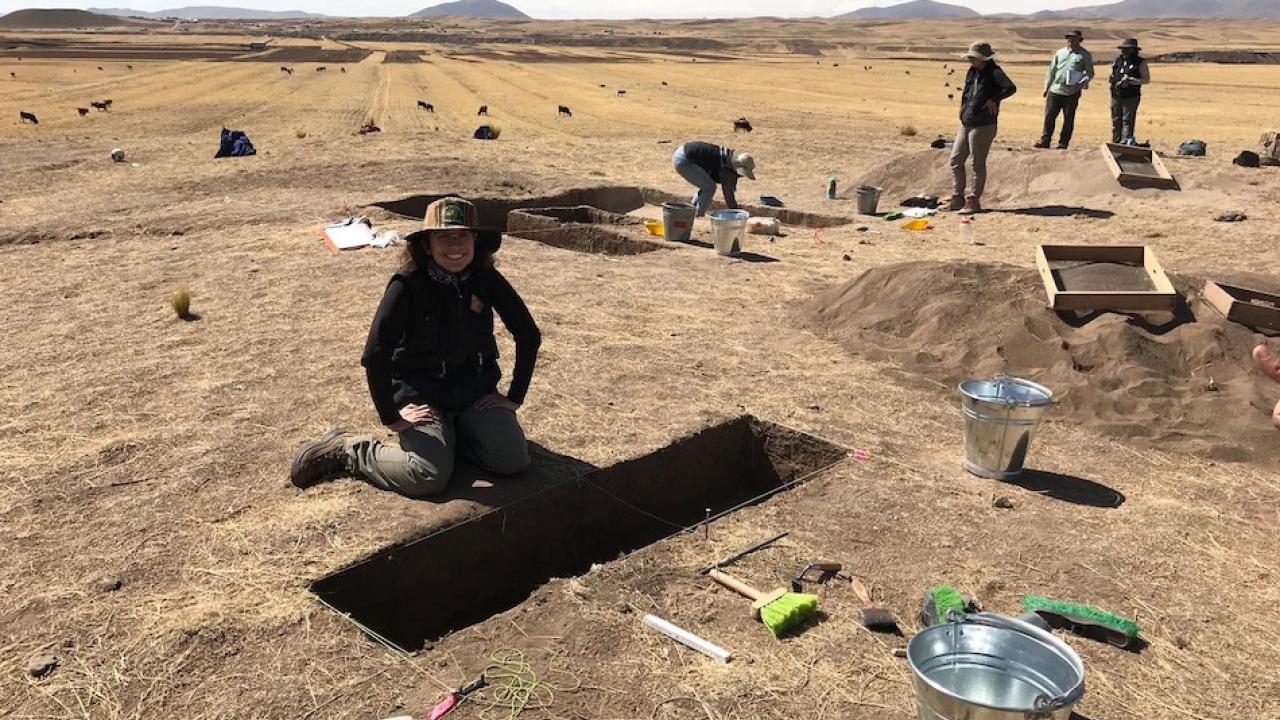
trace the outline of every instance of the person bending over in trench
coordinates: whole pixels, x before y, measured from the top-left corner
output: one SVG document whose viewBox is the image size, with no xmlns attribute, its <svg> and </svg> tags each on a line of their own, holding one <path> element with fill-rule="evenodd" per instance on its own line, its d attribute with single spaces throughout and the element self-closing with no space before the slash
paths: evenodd
<svg viewBox="0 0 1280 720">
<path fill-rule="evenodd" d="M 677 148 L 672 157 L 674 169 L 687 181 L 698 189 L 691 202 L 695 207 L 698 218 L 704 216 L 712 203 L 717 185 L 721 186 L 727 208 L 739 209 L 735 196 L 737 181 L 740 175 L 755 181 L 755 161 L 749 153 L 736 151 L 706 142 L 692 141 Z"/>
<path fill-rule="evenodd" d="M 1280 357 L 1268 349 L 1265 345 L 1260 344 L 1254 348 L 1252 355 L 1256 364 L 1265 376 L 1280 384 Z M 1280 429 L 1280 402 L 1278 402 L 1273 411 L 1272 420 L 1276 427 Z"/>
<path fill-rule="evenodd" d="M 414 498 L 440 494 L 450 481 L 457 452 L 487 471 L 502 475 L 518 473 L 531 464 L 527 442 L 516 415 L 529 387 L 541 341 L 540 331 L 522 299 L 492 263 L 501 244 L 501 232 L 479 228 L 474 204 L 453 196 L 429 204 L 422 229 L 407 236 L 401 270 L 392 276 L 374 317 L 361 360 L 376 411 L 383 425 L 398 435 L 398 445 L 333 429 L 299 450 L 291 466 L 292 483 L 303 489 L 340 473 L 352 473 L 378 487 Z M 515 366 L 506 396 L 496 390 L 501 376 L 494 332 L 494 311 L 515 339 Z"/>
</svg>

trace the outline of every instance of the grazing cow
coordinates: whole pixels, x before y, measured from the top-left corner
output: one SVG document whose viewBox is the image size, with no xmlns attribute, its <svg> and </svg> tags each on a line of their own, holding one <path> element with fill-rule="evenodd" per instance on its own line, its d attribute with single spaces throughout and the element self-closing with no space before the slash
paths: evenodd
<svg viewBox="0 0 1280 720">
<path fill-rule="evenodd" d="M 363 124 L 357 132 L 362 135 L 376 133 L 380 133 L 382 129 L 370 122 Z"/>
<path fill-rule="evenodd" d="M 99 101 L 91 101 L 90 106 L 100 111 L 105 112 L 109 109 L 107 104 L 103 102 Z"/>
<path fill-rule="evenodd" d="M 944 86 L 949 88 L 950 87 L 950 83 L 945 81 Z"/>
<path fill-rule="evenodd" d="M 283 73 L 288 73 L 289 69 L 284 66 L 282 66 L 278 69 Z"/>
<path fill-rule="evenodd" d="M 733 121 L 733 132 L 752 132 L 753 128 L 750 122 L 744 117 L 743 117 Z"/>
<path fill-rule="evenodd" d="M 103 71 L 103 67 L 101 66 L 97 66 L 97 70 L 102 71 Z"/>
<path fill-rule="evenodd" d="M 668 84 L 666 81 L 662 81 L 661 84 L 663 86 L 668 86 Z"/>
<path fill-rule="evenodd" d="M 626 95 L 626 90 L 624 89 L 619 89 L 617 92 L 617 96 L 621 97 Z"/>
<path fill-rule="evenodd" d="M 340 68 L 340 73 L 345 74 L 346 72 L 345 67 L 341 67 L 343 68 Z"/>
<path fill-rule="evenodd" d="M 130 63 L 129 65 L 126 65 L 127 69 L 130 71 L 134 70 L 133 69 L 133 67 Z"/>
<path fill-rule="evenodd" d="M 571 109 L 568 106 L 560 105 L 558 107 L 558 117 L 572 117 Z"/>
<path fill-rule="evenodd" d="M 906 75 L 910 75 L 911 74 L 909 70 L 908 70 L 904 72 Z"/>
<path fill-rule="evenodd" d="M 604 84 L 600 84 L 599 87 L 601 88 L 605 88 L 608 86 Z"/>
<path fill-rule="evenodd" d="M 327 71 L 327 67 L 325 66 L 320 66 L 316 68 L 316 72 L 325 72 Z"/>
<path fill-rule="evenodd" d="M 954 99 L 954 95 L 952 94 L 948 94 L 947 97 L 949 101 L 955 100 Z"/>
<path fill-rule="evenodd" d="M 833 63 L 833 67 L 839 67 L 839 63 Z"/>
<path fill-rule="evenodd" d="M 38 119 L 34 114 L 23 111 L 20 111 L 20 122 L 25 123 L 38 124 Z"/>
<path fill-rule="evenodd" d="M 487 105 L 482 105 L 479 109 L 477 115 L 480 116 L 488 116 L 488 109 Z"/>
<path fill-rule="evenodd" d="M 89 108 L 80 108 L 76 108 L 76 109 L 80 116 L 83 117 L 87 116 L 89 112 Z"/>
<path fill-rule="evenodd" d="M 417 106 L 422 109 L 430 113 L 434 113 L 434 108 L 433 104 L 420 100 L 417 102 Z"/>
</svg>

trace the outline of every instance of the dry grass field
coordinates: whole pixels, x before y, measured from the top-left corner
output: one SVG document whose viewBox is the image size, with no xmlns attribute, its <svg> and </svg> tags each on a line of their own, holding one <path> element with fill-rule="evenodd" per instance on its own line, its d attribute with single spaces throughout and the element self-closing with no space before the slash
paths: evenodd
<svg viewBox="0 0 1280 720">
<path fill-rule="evenodd" d="M 1280 390 L 1243 376 L 1218 393 L 1214 380 L 1244 361 L 1215 351 L 1255 339 L 1194 302 L 1197 351 L 1177 347 L 1189 333 L 1154 334 L 1119 355 L 1198 358 L 1164 378 L 1118 385 L 1117 419 L 1056 410 L 1032 444 L 1030 476 L 1017 485 L 981 480 L 962 471 L 962 424 L 951 376 L 925 371 L 940 348 L 921 343 L 912 362 L 895 361 L 918 337 L 887 321 L 875 330 L 896 337 L 895 354 L 849 344 L 814 316 L 814 303 L 869 270 L 920 260 L 946 267 L 1031 266 L 1039 242 L 1143 243 L 1153 248 L 1190 300 L 1204 277 L 1280 289 L 1280 168 L 1236 169 L 1229 161 L 1280 119 L 1280 65 L 1155 64 L 1138 134 L 1169 155 L 1187 138 L 1208 141 L 1209 158 L 1166 160 L 1182 191 L 1127 191 L 1109 181 L 1097 148 L 1110 132 L 1105 86 L 1087 91 L 1071 152 L 1035 152 L 1043 66 L 1064 28 L 1047 23 L 852 23 L 758 21 L 414 25 L 451 40 L 419 43 L 385 22 L 205 27 L 115 34 L 0 30 L 0 409 L 0 718 L 422 718 L 443 689 L 468 681 L 502 648 L 519 648 L 550 687 L 520 718 L 915 718 L 908 666 L 888 651 L 903 643 L 865 632 L 846 588 L 823 588 L 824 622 L 780 643 L 747 619 L 745 601 L 713 589 L 696 568 L 742 545 L 788 530 L 786 541 L 734 568 L 759 586 L 774 586 L 811 561 L 834 558 L 868 579 L 910 632 L 924 591 L 946 581 L 1005 613 L 1027 592 L 1088 602 L 1138 619 L 1148 646 L 1138 654 L 1064 635 L 1087 662 L 1089 690 L 1077 711 L 1083 720 L 1270 720 L 1280 716 L 1280 642 L 1275 528 L 1280 526 L 1280 436 L 1267 422 Z M 757 262 L 725 258 L 697 245 L 624 257 L 586 254 L 508 236 L 499 264 L 530 305 L 546 339 L 522 419 L 538 453 L 525 479 L 467 478 L 442 502 L 409 501 L 348 480 L 300 492 L 287 483 L 287 464 L 298 445 L 333 425 L 377 432 L 358 359 L 370 317 L 397 256 L 393 250 L 330 255 L 320 242 L 319 227 L 356 211 L 403 233 L 417 221 L 367 206 L 426 193 L 533 199 L 567 188 L 630 187 L 685 194 L 669 154 L 690 138 L 725 143 L 757 155 L 759 181 L 739 184 L 741 196 L 776 195 L 797 211 L 849 218 L 848 224 L 747 239 Z M 868 452 L 764 503 L 536 590 L 527 601 L 410 655 L 389 651 L 314 599 L 307 583 L 381 550 L 745 413 Z M 925 234 L 856 214 L 848 189 L 861 179 L 892 189 L 881 207 L 918 192 L 947 195 L 945 155 L 927 142 L 955 133 L 958 51 L 981 36 L 1008 53 L 1006 67 L 1022 90 L 1004 108 L 990 182 L 992 211 L 974 221 L 980 245 L 961 245 L 955 217 L 939 216 Z M 1107 23 L 1085 29 L 1100 68 L 1120 38 L 1139 35 L 1150 53 L 1213 49 L 1276 50 L 1273 24 Z M 735 662 L 722 667 L 641 627 L 650 611 L 735 650 Z M 1169 396 L 1172 381 L 1201 389 L 1177 418 L 1126 413 L 1126 402 Z M 213 159 L 221 126 L 246 130 L 260 152 L 255 158 Z M 278 37 L 260 58 L 188 59 L 269 36 Z M 405 577 L 405 611 L 430 615 L 439 602 Z M 168 298 L 177 285 L 189 286 L 196 322 L 174 320 Z M 482 103 L 503 133 L 494 143 L 470 140 Z M 308 62 L 309 52 L 360 50 L 360 63 Z M 1013 321 L 1034 335 L 1058 320 L 1044 309 Z M 42 679 L 27 673 L 29 657 L 53 654 L 59 666 Z M 480 700 L 456 709 L 455 717 L 508 717 Z M 35 41 L 75 48 L 85 57 L 40 56 Z M 180 49 L 179 59 L 135 59 L 142 46 Z M 75 109 L 109 97 L 113 108 L 81 118 Z M 1011 374 L 1023 369 L 1016 348 L 998 348 Z M 843 200 L 824 200 L 826 178 L 839 176 Z M 1243 223 L 1214 223 L 1218 212 L 1245 210 Z M 757 129 L 735 136 L 729 123 L 742 115 Z M 18 111 L 36 113 L 40 125 L 18 124 Z M 384 131 L 356 136 L 367 119 Z"/>
</svg>

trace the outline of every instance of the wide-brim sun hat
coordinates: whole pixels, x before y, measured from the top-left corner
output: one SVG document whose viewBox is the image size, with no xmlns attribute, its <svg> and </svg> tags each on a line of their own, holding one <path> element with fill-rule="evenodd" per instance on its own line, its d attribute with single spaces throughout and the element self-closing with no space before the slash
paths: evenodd
<svg viewBox="0 0 1280 720">
<path fill-rule="evenodd" d="M 422 228 L 408 235 L 405 241 L 426 240 L 435 232 L 450 230 L 468 230 L 476 233 L 476 249 L 493 253 L 501 247 L 502 235 L 500 230 L 480 225 L 477 208 L 472 202 L 456 196 L 451 196 L 438 199 L 427 206 L 424 216 Z"/>
<path fill-rule="evenodd" d="M 732 165 L 739 174 L 751 180 L 755 180 L 755 163 L 754 159 L 749 153 L 743 152 L 737 152 L 732 159 Z"/>
<path fill-rule="evenodd" d="M 968 51 L 961 56 L 964 59 L 976 59 L 988 61 L 994 58 L 997 54 L 988 42 L 976 42 L 971 44 Z"/>
<path fill-rule="evenodd" d="M 1119 50 L 1120 49 L 1130 49 L 1141 50 L 1137 39 L 1133 38 L 1129 38 L 1124 41 L 1121 45 L 1117 46 Z"/>
</svg>

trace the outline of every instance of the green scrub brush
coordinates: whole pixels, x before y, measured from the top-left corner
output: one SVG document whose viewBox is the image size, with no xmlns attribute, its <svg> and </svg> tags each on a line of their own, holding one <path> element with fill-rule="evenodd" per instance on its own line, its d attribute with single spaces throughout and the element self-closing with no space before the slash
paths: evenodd
<svg viewBox="0 0 1280 720">
<path fill-rule="evenodd" d="M 762 592 L 719 570 L 713 569 L 709 573 L 712 579 L 724 586 L 754 601 L 751 608 L 751 615 L 760 621 L 777 637 L 798 629 L 809 623 L 817 613 L 819 599 L 814 595 L 790 592 L 785 588 Z"/>
<path fill-rule="evenodd" d="M 1126 649 L 1138 640 L 1140 628 L 1134 621 L 1106 612 L 1095 607 L 1029 595 L 1022 599 L 1023 610 L 1037 613 L 1055 628 L 1066 629 L 1078 635 L 1105 642 Z"/>
<path fill-rule="evenodd" d="M 955 587 L 947 585 L 935 587 L 926 593 L 923 610 L 920 616 L 921 623 L 927 627 L 939 624 L 948 621 L 948 615 L 953 611 L 963 614 L 969 610 L 969 604 L 960 592 Z"/>
</svg>

